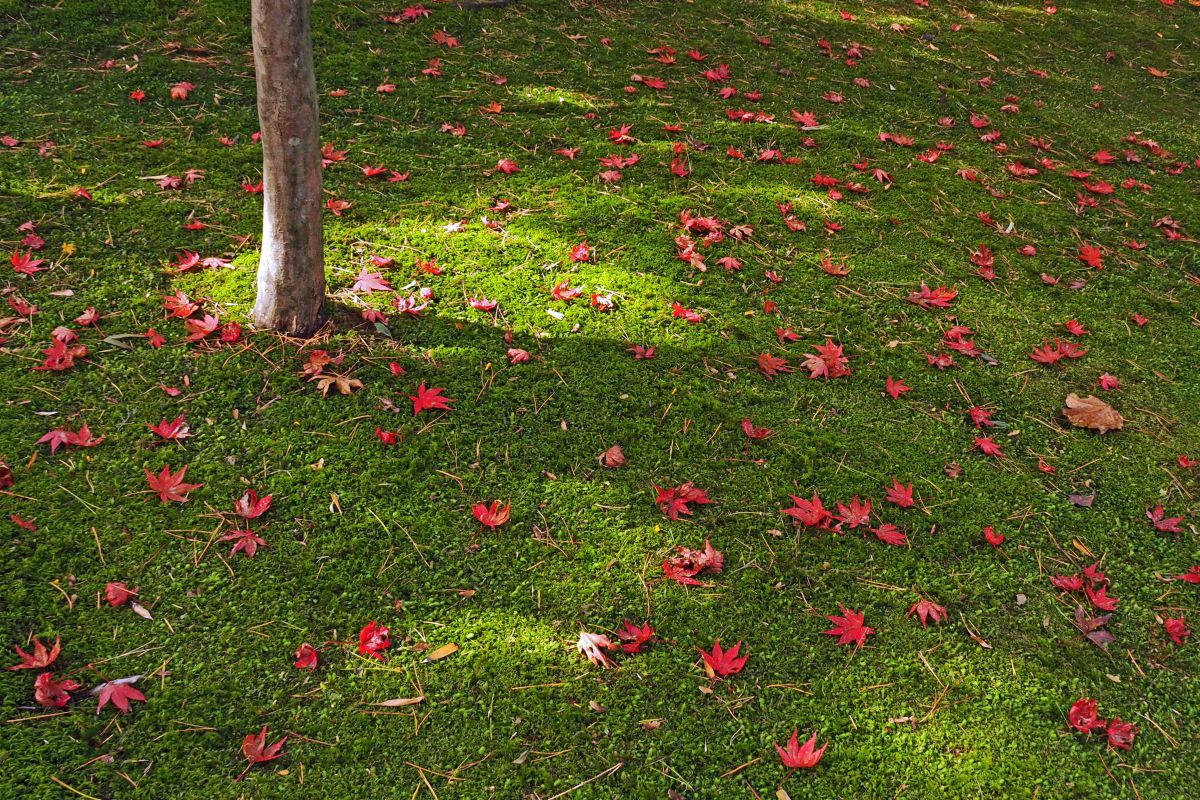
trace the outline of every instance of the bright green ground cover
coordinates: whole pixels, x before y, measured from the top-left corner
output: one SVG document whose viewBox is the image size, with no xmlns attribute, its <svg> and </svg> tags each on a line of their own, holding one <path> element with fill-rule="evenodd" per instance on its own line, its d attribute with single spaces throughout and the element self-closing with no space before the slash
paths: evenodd
<svg viewBox="0 0 1200 800">
<path fill-rule="evenodd" d="M 1196 564 L 1197 473 L 1176 458 L 1200 458 L 1197 202 L 1198 12 L 1182 2 L 1064 2 L 1054 15 L 1031 3 L 869 3 L 777 2 L 522 3 L 473 13 L 438 3 L 417 23 L 385 24 L 390 5 L 319 2 L 313 11 L 324 140 L 349 153 L 326 171 L 327 193 L 353 205 L 325 228 L 333 326 L 307 345 L 248 333 L 238 345 L 187 345 L 182 321 L 163 319 L 162 296 L 180 289 L 224 321 L 245 320 L 252 298 L 261 197 L 239 188 L 260 174 L 245 1 L 4 3 L 0 72 L 0 161 L 0 241 L 11 252 L 33 219 L 49 269 L 27 278 L 3 266 L 3 284 L 40 308 L 31 321 L 8 324 L 0 364 L 0 455 L 16 479 L 5 495 L 0 624 L 4 646 L 63 637 L 55 672 L 86 684 L 139 673 L 146 700 L 121 717 L 80 692 L 62 713 L 34 720 L 33 671 L 0 672 L 0 797 L 57 798 L 79 792 L 98 798 L 375 797 L 768 798 L 782 785 L 790 797 L 1194 797 L 1200 763 L 1197 643 L 1172 644 L 1160 619 L 1200 620 L 1199 587 L 1170 579 Z M 909 536 L 909 546 L 795 526 L 779 510 L 817 489 L 829 506 L 857 495 Z M 1071 621 L 1077 601 L 1049 583 L 1099 560 L 1119 601 L 1107 653 L 1083 641 Z M 659 641 L 604 672 L 573 649 L 580 629 L 610 633 L 626 619 L 651 622 Z M 397 289 L 419 279 L 436 297 L 419 320 L 394 313 L 386 295 L 348 291 L 371 253 L 396 259 L 380 271 Z M 1129 753 L 1069 730 L 1065 712 L 1083 695 L 1141 730 Z M 764 378 L 754 360 L 768 351 L 798 366 L 827 337 L 844 345 L 853 375 L 826 382 L 800 372 Z M 682 210 L 754 228 L 705 250 L 706 274 L 676 257 Z M 254 528 L 268 543 L 253 559 L 229 554 L 232 501 L 250 487 L 276 498 Z M 663 578 L 663 558 L 708 538 L 725 555 L 725 570 L 688 589 Z M 1129 421 L 1106 436 L 1068 426 L 1060 412 L 1068 392 L 1103 395 Z M 324 398 L 299 370 L 313 348 L 340 354 L 362 391 Z M 789 776 L 771 747 L 796 729 L 831 742 L 819 767 Z M 238 781 L 241 737 L 262 727 L 289 738 L 282 758 Z M 32 371 L 59 324 L 74 328 L 91 353 L 67 372 Z M 655 507 L 652 484 L 703 487 L 715 502 L 673 522 Z M 709 687 L 695 648 L 743 641 L 746 669 Z M 160 504 L 143 477 L 167 464 L 203 485 L 186 504 Z M 943 373 L 926 362 L 953 323 L 969 326 L 986 360 L 962 355 Z M 844 603 L 876 630 L 858 653 L 821 634 Z M 352 642 L 370 619 L 393 631 L 386 663 L 360 658 Z M 966 408 L 991 408 L 1004 460 L 979 453 Z M 50 453 L 41 435 L 86 422 L 103 444 Z M 1043 367 L 1028 354 L 1056 335 L 1088 347 L 1085 357 Z M 456 400 L 452 413 L 411 414 L 408 397 L 423 380 Z M 922 282 L 960 289 L 951 309 L 926 311 L 904 301 Z M 152 622 L 101 601 L 108 580 L 136 586 Z M 233 268 L 168 274 L 182 249 L 232 258 Z M 508 525 L 482 532 L 470 506 L 499 497 L 513 505 Z M 926 629 L 904 615 L 920 594 L 948 608 L 949 619 Z M 194 437 L 164 444 L 146 426 L 185 413 Z M 597 178 L 608 153 L 641 156 L 614 185 Z M 836 200 L 809 179 L 819 173 L 871 189 Z M 916 508 L 884 503 L 892 475 L 915 486 Z M 1183 520 L 1178 534 L 1155 530 L 1144 512 L 1159 503 Z M 969 256 L 982 243 L 995 253 L 996 281 L 981 281 Z M 205 170 L 194 186 L 162 191 L 144 176 L 183 174 Z M 588 290 L 573 304 L 551 301 L 549 289 L 565 279 Z M 364 178 L 364 164 L 412 172 L 407 183 Z M 302 641 L 321 649 L 314 673 L 291 666 Z M 614 443 L 625 448 L 624 468 L 600 469 L 595 456 Z M 688 141 L 689 176 L 670 173 L 673 141 Z M 157 351 L 140 339 L 102 340 L 155 327 L 168 341 Z M 425 702 L 380 715 L 373 702 L 421 695 Z M 764 110 L 775 124 L 730 122 L 734 108 Z M 789 232 L 775 204 L 789 202 L 809 231 Z M 778 431 L 772 439 L 748 443 L 741 419 Z M 1081 243 L 1103 249 L 1103 271 L 1076 258 Z M 390 316 L 383 332 L 358 317 L 365 303 Z M 1088 192 L 1072 169 L 1112 184 L 1113 194 Z M 896 402 L 882 391 L 889 374 L 914 389 Z M 671 317 L 674 301 L 703 312 L 700 325 Z M 503 330 L 533 358 L 510 366 Z M 790 110 L 815 112 L 821 129 L 800 131 Z M 611 291 L 616 309 L 599 314 L 585 296 Z M 97 331 L 72 322 L 90 305 L 102 314 Z M 498 316 L 467 307 L 478 294 L 499 301 Z M 450 642 L 461 650 L 429 664 L 422 652 Z M 610 145 L 607 133 L 625 124 L 637 143 Z M 592 261 L 572 265 L 570 249 L 586 238 Z M 939 141 L 954 145 L 932 164 L 917 159 Z M 756 163 L 772 147 L 802 163 Z M 820 269 L 824 255 L 851 268 L 839 278 Z M 723 62 L 731 77 L 710 83 L 700 73 Z M 879 140 L 881 130 L 912 137 L 912 148 Z M 634 360 L 629 345 L 654 345 L 656 359 Z M 372 435 L 376 425 L 402 436 L 387 448 Z M 676 64 L 653 61 L 654 47 L 676 48 Z M 179 81 L 195 84 L 185 102 L 167 96 Z M 1007 538 L 998 550 L 982 538 L 988 524 Z M 631 82 L 633 74 L 666 81 L 662 91 Z M 416 263 L 436 257 L 442 276 L 424 275 Z M 1121 381 L 1112 393 L 1095 386 L 1104 372 Z M 1096 495 L 1090 509 L 1071 504 L 1068 494 Z M 978 138 L 997 129 L 1007 154 Z"/>
</svg>

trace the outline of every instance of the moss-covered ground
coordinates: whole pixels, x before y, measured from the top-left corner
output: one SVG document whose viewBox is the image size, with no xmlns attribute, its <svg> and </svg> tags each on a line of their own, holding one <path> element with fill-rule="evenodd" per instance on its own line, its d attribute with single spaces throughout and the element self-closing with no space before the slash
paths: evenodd
<svg viewBox="0 0 1200 800">
<path fill-rule="evenodd" d="M 347 155 L 325 169 L 326 194 L 351 206 L 325 218 L 330 324 L 308 343 L 250 331 L 262 196 L 241 188 L 261 179 L 246 0 L 0 2 L 0 250 L 29 253 L 31 220 L 43 269 L 30 276 L 1 264 L 0 454 L 14 481 L 0 496 L 0 634 L 9 667 L 35 638 L 63 643 L 52 674 L 83 684 L 63 709 L 34 702 L 35 670 L 0 671 L 0 798 L 216 798 L 1190 798 L 1200 785 L 1200 649 L 1168 639 L 1164 619 L 1200 624 L 1200 586 L 1175 579 L 1199 561 L 1196 533 L 1200 447 L 1200 199 L 1200 18 L 1188 2 L 1070 0 L 1051 10 L 1030 2 L 521 2 L 485 11 L 432 2 L 416 21 L 385 22 L 400 6 L 320 1 L 312 9 L 323 140 Z M 890 547 L 862 528 L 807 528 L 780 512 L 817 491 L 827 506 L 870 498 L 872 527 L 892 522 L 909 543 Z M 1073 617 L 1093 601 L 1050 584 L 1098 563 L 1118 601 L 1107 651 L 1084 640 Z M 605 671 L 575 652 L 580 631 L 610 635 L 627 619 L 656 629 L 656 641 Z M 164 315 L 163 297 L 180 291 L 245 332 L 236 343 L 188 342 L 184 321 Z M 1128 752 L 1072 730 L 1066 712 L 1082 696 L 1140 731 Z M 725 566 L 688 588 L 664 576 L 663 560 L 710 537 Z M 1127 422 L 1106 434 L 1071 426 L 1061 412 L 1070 392 L 1111 402 Z M 239 526 L 232 503 L 249 488 L 275 499 L 249 526 L 266 542 L 252 559 L 221 538 Z M 345 359 L 323 371 L 362 381 L 354 394 L 323 396 L 301 371 L 315 349 Z M 791 773 L 774 751 L 794 730 L 830 743 L 819 766 Z M 654 489 L 691 482 L 714 501 L 675 521 L 658 509 Z M 137 675 L 144 698 L 125 716 L 87 696 L 101 681 Z M 741 673 L 711 681 L 698 655 L 718 638 L 750 656 Z M 810 380 L 804 357 L 828 339 L 843 346 L 851 375 Z M 161 503 L 144 476 L 167 465 L 199 484 L 186 503 Z M 264 727 L 286 741 L 280 759 L 243 771 L 242 738 Z M 89 350 L 65 371 L 35 371 L 63 325 Z M 860 651 L 823 634 L 843 604 L 875 630 Z M 692 233 L 699 259 L 680 258 L 681 213 L 721 220 L 721 242 Z M 384 661 L 358 654 L 358 631 L 373 619 L 392 631 Z M 42 435 L 86 423 L 102 444 L 51 451 Z M 409 398 L 423 381 L 453 399 L 452 410 L 413 412 Z M 958 289 L 949 308 L 926 310 L 906 300 L 924 284 Z M 1058 336 L 1088 353 L 1044 366 L 1029 355 Z M 106 583 L 126 582 L 152 620 L 105 601 Z M 511 521 L 484 529 L 471 507 L 497 499 L 511 504 Z M 922 596 L 946 608 L 948 618 L 926 628 L 905 613 Z M 147 427 L 184 414 L 193 436 L 167 443 Z M 417 318 L 391 306 L 423 285 L 434 297 Z M 911 509 L 884 501 L 893 477 L 915 489 Z M 768 379 L 755 362 L 768 351 L 797 370 Z M 184 250 L 230 264 L 173 272 Z M 975 353 L 947 350 L 943 335 L 967 325 Z M 352 291 L 364 267 L 399 291 Z M 1160 503 L 1180 532 L 1157 530 L 1145 513 Z M 319 650 L 315 671 L 292 666 L 303 642 Z M 976 274 L 980 246 L 994 253 L 994 281 Z M 641 158 L 607 182 L 607 155 Z M 995 427 L 977 432 L 966 411 L 989 408 Z M 619 444 L 626 464 L 608 470 L 596 456 Z M 409 174 L 402 182 L 364 176 L 364 165 Z M 574 302 L 551 298 L 560 282 L 585 289 Z M 974 437 L 991 435 L 1005 457 L 985 456 Z M 884 390 L 889 375 L 913 389 L 895 401 Z M 1102 270 L 1079 260 L 1083 245 L 1100 248 Z M 743 418 L 777 433 L 750 441 Z M 674 302 L 701 314 L 698 324 L 672 314 Z"/>
</svg>

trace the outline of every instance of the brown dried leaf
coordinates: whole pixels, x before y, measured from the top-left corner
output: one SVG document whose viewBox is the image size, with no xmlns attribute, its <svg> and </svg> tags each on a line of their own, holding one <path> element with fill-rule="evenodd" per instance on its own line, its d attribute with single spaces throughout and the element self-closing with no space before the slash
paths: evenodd
<svg viewBox="0 0 1200 800">
<path fill-rule="evenodd" d="M 1096 430 L 1102 433 L 1112 430 L 1118 430 L 1123 427 L 1124 419 L 1112 406 L 1097 397 L 1090 395 L 1082 399 L 1074 393 L 1067 395 L 1066 402 L 1067 407 L 1062 411 L 1072 425 Z"/>
<path fill-rule="evenodd" d="M 403 707 L 418 704 L 424 701 L 425 697 L 422 695 L 417 697 L 405 698 L 395 698 L 372 704 L 376 706 L 391 707 Z"/>
<path fill-rule="evenodd" d="M 364 388 L 362 382 L 345 375 L 332 375 L 318 374 L 309 378 L 310 381 L 316 381 L 323 397 L 327 397 L 330 389 L 335 388 L 341 395 L 351 395 L 355 390 Z"/>
<path fill-rule="evenodd" d="M 425 657 L 424 662 L 430 662 L 440 660 L 453 654 L 459 650 L 459 646 L 453 643 L 449 643 L 438 648 L 431 652 Z"/>
</svg>

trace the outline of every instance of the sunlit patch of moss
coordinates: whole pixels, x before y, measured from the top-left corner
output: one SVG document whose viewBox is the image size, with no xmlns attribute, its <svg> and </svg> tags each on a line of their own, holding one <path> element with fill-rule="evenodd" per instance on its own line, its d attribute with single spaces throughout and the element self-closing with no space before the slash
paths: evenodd
<svg viewBox="0 0 1200 800">
<path fill-rule="evenodd" d="M 563 109 L 569 109 L 573 112 L 594 110 L 605 105 L 599 98 L 594 95 L 560 87 L 547 85 L 539 87 L 530 86 L 521 89 L 516 93 L 519 100 L 534 107 L 541 107 Z"/>
</svg>

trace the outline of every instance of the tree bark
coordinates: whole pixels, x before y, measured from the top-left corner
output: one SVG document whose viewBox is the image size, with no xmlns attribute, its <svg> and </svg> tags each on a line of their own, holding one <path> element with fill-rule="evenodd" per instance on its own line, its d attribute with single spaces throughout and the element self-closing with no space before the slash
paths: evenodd
<svg viewBox="0 0 1200 800">
<path fill-rule="evenodd" d="M 321 187 L 322 173 L 317 94 L 313 64 L 308 0 L 251 0 L 251 22 L 263 162 L 263 239 L 257 277 L 257 296 L 252 316 L 256 325 L 296 336 L 308 336 L 321 326 L 325 287 L 323 263 Z"/>
</svg>

